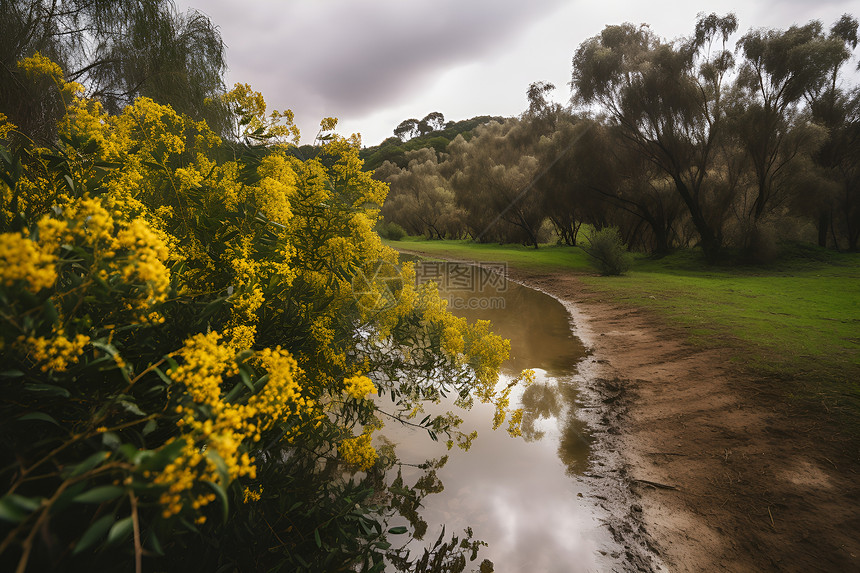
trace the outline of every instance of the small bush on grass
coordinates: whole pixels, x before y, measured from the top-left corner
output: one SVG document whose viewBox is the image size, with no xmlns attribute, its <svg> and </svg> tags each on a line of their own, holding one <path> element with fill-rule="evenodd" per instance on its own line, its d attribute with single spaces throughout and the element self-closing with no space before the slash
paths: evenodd
<svg viewBox="0 0 860 573">
<path fill-rule="evenodd" d="M 377 232 L 382 238 L 394 241 L 399 241 L 407 235 L 405 229 L 396 223 L 392 222 L 380 223 L 377 227 Z"/>
<path fill-rule="evenodd" d="M 592 262 L 600 271 L 602 275 L 621 275 L 630 269 L 631 257 L 616 227 L 606 227 L 590 235 L 587 240 L 588 244 L 582 247 L 590 257 Z"/>
</svg>

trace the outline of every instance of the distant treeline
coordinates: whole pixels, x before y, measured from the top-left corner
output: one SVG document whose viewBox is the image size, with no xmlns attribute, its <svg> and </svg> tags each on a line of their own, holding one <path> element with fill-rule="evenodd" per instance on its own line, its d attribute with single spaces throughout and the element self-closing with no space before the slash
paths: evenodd
<svg viewBox="0 0 860 573">
<path fill-rule="evenodd" d="M 471 138 L 471 132 L 479 126 L 492 121 L 502 122 L 506 118 L 498 116 L 480 116 L 465 120 L 444 122 L 444 116 L 439 112 L 432 112 L 422 120 L 412 119 L 405 120 L 395 128 L 395 135 L 386 139 L 379 145 L 362 149 L 361 156 L 365 164 L 365 169 L 374 170 L 388 161 L 404 169 L 408 164 L 407 152 L 427 148 L 431 148 L 439 153 L 444 153 L 449 145 L 459 134 L 467 140 Z M 436 120 L 435 125 L 431 120 Z"/>
<path fill-rule="evenodd" d="M 552 238 L 575 245 L 580 224 L 618 227 L 631 248 L 658 253 L 698 244 L 710 258 L 718 256 L 727 247 L 742 249 L 753 257 L 767 257 L 780 239 L 805 240 L 836 248 L 857 250 L 860 237 L 860 88 L 845 85 L 853 70 L 852 53 L 858 42 L 858 20 L 846 13 L 828 31 L 817 21 L 783 30 L 753 29 L 731 46 L 730 38 L 738 29 L 736 16 L 700 16 L 691 36 L 670 42 L 659 37 L 648 26 L 614 25 L 582 43 L 573 57 L 571 106 L 565 108 L 548 100 L 553 85 L 537 81 L 529 87 L 529 108 L 518 118 L 474 118 L 477 125 L 446 143 L 450 132 L 431 132 L 404 142 L 397 136 L 364 153 L 376 176 L 392 186 L 382 212 L 386 221 L 431 238 L 472 238 L 478 241 L 519 242 L 535 245 Z"/>
</svg>

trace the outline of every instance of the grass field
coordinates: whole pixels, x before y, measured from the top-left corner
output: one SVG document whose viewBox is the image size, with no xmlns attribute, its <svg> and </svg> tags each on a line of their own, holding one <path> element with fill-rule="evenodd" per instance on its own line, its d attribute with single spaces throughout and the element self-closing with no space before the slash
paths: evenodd
<svg viewBox="0 0 860 573">
<path fill-rule="evenodd" d="M 683 251 L 658 259 L 640 255 L 635 258 L 630 273 L 620 277 L 601 277 L 590 265 L 588 257 L 581 248 L 549 245 L 537 250 L 517 245 L 478 244 L 467 241 L 431 241 L 409 238 L 401 241 L 387 243 L 393 247 L 443 258 L 499 262 L 503 261 L 514 267 L 533 270 L 564 270 L 577 274 L 590 289 L 601 292 L 617 303 L 648 309 L 684 330 L 689 342 L 703 347 L 722 346 L 733 349 L 733 361 L 767 375 L 789 379 L 802 379 L 805 384 L 787 389 L 788 393 L 813 393 L 831 396 L 848 395 L 854 400 L 860 398 L 860 254 L 838 253 L 810 246 L 786 245 L 779 259 L 769 265 L 708 265 L 696 251 Z"/>
</svg>

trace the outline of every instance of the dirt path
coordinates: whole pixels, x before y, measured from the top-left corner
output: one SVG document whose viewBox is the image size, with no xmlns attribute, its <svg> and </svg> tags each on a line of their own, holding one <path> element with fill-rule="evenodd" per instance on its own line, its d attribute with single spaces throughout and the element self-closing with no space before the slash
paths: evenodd
<svg viewBox="0 0 860 573">
<path fill-rule="evenodd" d="M 611 448 L 617 448 L 622 473 L 636 500 L 629 510 L 638 545 L 651 547 L 668 571 L 756 571 L 839 572 L 860 571 L 860 453 L 856 442 L 841 436 L 824 411 L 810 413 L 788 403 L 777 381 L 758 379 L 731 364 L 728 350 L 703 351 L 685 343 L 684 333 L 640 309 L 621 308 L 585 288 L 576 277 L 565 273 L 532 273 L 508 269 L 513 278 L 563 300 L 573 312 L 578 334 L 592 351 L 589 376 L 597 382 L 610 409 Z M 631 570 L 653 569 L 646 558 L 633 560 Z"/>
</svg>

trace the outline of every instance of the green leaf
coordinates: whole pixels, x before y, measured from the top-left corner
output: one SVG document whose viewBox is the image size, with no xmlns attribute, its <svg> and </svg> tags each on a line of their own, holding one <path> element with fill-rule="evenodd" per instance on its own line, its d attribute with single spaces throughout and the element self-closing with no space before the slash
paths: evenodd
<svg viewBox="0 0 860 573">
<path fill-rule="evenodd" d="M 174 382 L 159 368 L 154 366 L 153 370 L 165 384 L 170 385 Z"/>
<path fill-rule="evenodd" d="M 102 436 L 102 441 L 104 446 L 109 448 L 112 450 L 116 450 L 122 443 L 122 442 L 118 435 L 112 432 L 105 432 Z"/>
<path fill-rule="evenodd" d="M 66 398 L 70 397 L 70 392 L 66 389 L 56 385 L 37 383 L 27 383 L 23 385 L 24 389 L 35 393 L 39 393 L 42 397 L 54 397 L 58 396 Z"/>
<path fill-rule="evenodd" d="M 65 174 L 64 173 L 63 177 L 70 191 L 73 193 L 75 192 L 75 184 L 73 180 L 69 175 Z"/>
<path fill-rule="evenodd" d="M 36 497 L 30 498 L 15 494 L 9 494 L 0 499 L 0 519 L 16 523 L 21 521 L 40 508 L 44 498 L 40 497 Z"/>
<path fill-rule="evenodd" d="M 112 544 L 122 540 L 130 534 L 133 528 L 133 523 L 132 516 L 129 516 L 114 523 L 108 534 L 107 543 Z"/>
<path fill-rule="evenodd" d="M 146 415 L 135 403 L 128 400 L 120 400 L 119 402 L 127 412 L 140 416 L 144 416 Z"/>
<path fill-rule="evenodd" d="M 160 469 L 176 459 L 186 445 L 185 439 L 181 438 L 177 438 L 163 447 L 154 455 L 142 461 L 140 465 L 140 470 L 151 470 Z"/>
<path fill-rule="evenodd" d="M 397 526 L 389 529 L 388 532 L 392 534 L 403 534 L 407 532 L 407 527 L 403 526 Z"/>
<path fill-rule="evenodd" d="M 322 544 L 318 529 L 314 529 L 314 534 L 315 542 L 318 548 L 322 548 Z"/>
<path fill-rule="evenodd" d="M 133 445 L 128 443 L 124 443 L 118 448 L 118 452 L 120 453 L 133 464 L 137 465 L 148 450 L 144 450 L 142 451 Z"/>
<path fill-rule="evenodd" d="M 206 457 L 210 459 L 214 464 L 219 474 L 221 483 L 225 484 L 229 484 L 231 480 L 227 466 L 223 459 L 218 452 L 211 448 L 206 449 Z"/>
<path fill-rule="evenodd" d="M 142 431 L 142 436 L 146 436 L 155 431 L 157 427 L 157 423 L 155 419 L 150 419 L 145 425 Z"/>
<path fill-rule="evenodd" d="M 219 499 L 221 503 L 222 509 L 222 519 L 224 524 L 226 524 L 228 519 L 229 513 L 229 504 L 226 492 L 223 487 L 211 481 L 207 480 L 206 483 L 212 488 L 216 495 Z"/>
<path fill-rule="evenodd" d="M 24 511 L 8 499 L 8 495 L 0 500 L 0 520 L 9 521 L 7 522 L 17 523 L 25 519 L 30 514 Z"/>
<path fill-rule="evenodd" d="M 124 493 L 125 489 L 123 487 L 114 485 L 107 485 L 103 486 L 99 486 L 82 493 L 74 498 L 73 501 L 77 503 L 101 503 L 115 499 Z"/>
<path fill-rule="evenodd" d="M 0 377 L 9 378 L 16 378 L 25 376 L 23 371 L 15 369 L 7 370 L 0 373 Z"/>
<path fill-rule="evenodd" d="M 164 552 L 161 544 L 154 530 L 150 530 L 148 540 L 151 547 L 154 552 L 162 557 L 164 554 Z"/>
<path fill-rule="evenodd" d="M 88 484 L 85 479 L 73 484 L 60 494 L 50 506 L 50 511 L 51 515 L 58 515 L 67 509 L 75 497 L 87 489 Z"/>
<path fill-rule="evenodd" d="M 73 468 L 69 477 L 75 477 L 83 474 L 93 469 L 109 457 L 109 452 L 101 451 L 90 456 L 82 462 Z"/>
<path fill-rule="evenodd" d="M 32 412 L 22 416 L 18 418 L 19 421 L 23 421 L 34 420 L 47 422 L 59 427 L 59 423 L 51 416 L 45 413 L 41 412 Z"/>
<path fill-rule="evenodd" d="M 119 352 L 114 345 L 96 341 L 92 341 L 91 343 L 93 347 L 102 350 L 112 357 L 118 356 Z"/>
<path fill-rule="evenodd" d="M 169 368 L 168 372 L 178 369 L 179 367 L 178 363 L 171 357 L 169 356 L 168 355 L 165 359 L 169 366 Z"/>
<path fill-rule="evenodd" d="M 43 304 L 43 311 L 47 320 L 51 324 L 56 323 L 59 319 L 57 311 L 55 306 L 49 297 Z"/>
<path fill-rule="evenodd" d="M 87 549 L 104 537 L 106 533 L 115 520 L 113 515 L 105 515 L 96 521 L 87 529 L 78 542 L 71 554 L 75 555 Z"/>
</svg>

